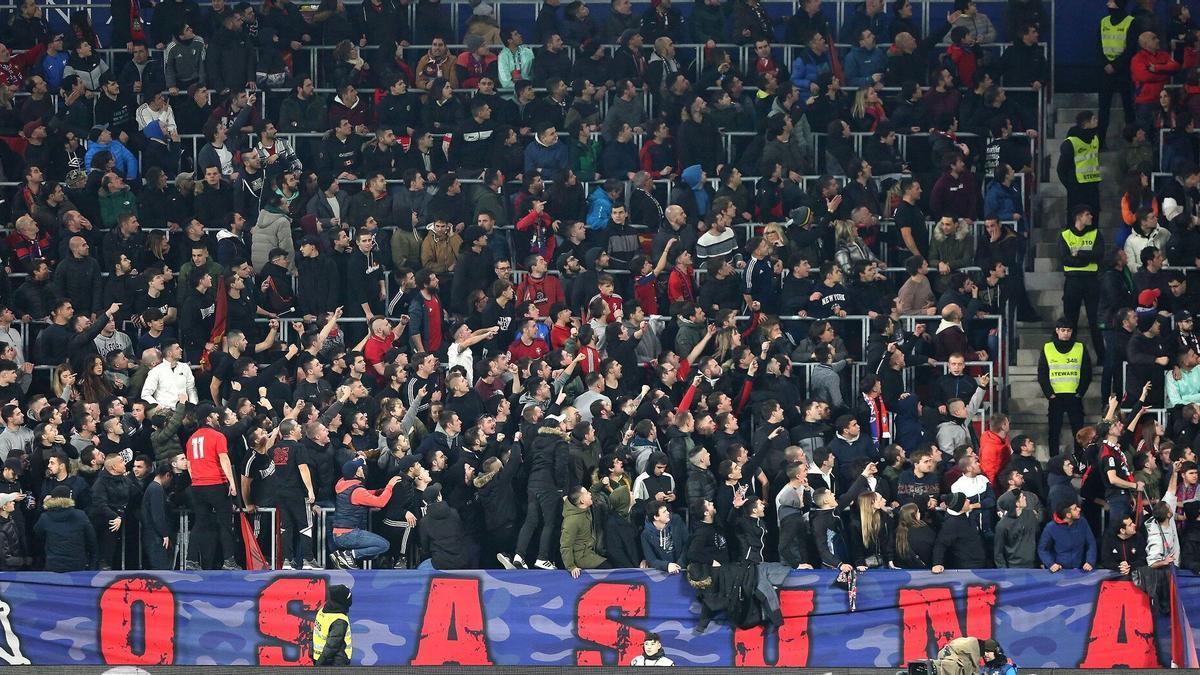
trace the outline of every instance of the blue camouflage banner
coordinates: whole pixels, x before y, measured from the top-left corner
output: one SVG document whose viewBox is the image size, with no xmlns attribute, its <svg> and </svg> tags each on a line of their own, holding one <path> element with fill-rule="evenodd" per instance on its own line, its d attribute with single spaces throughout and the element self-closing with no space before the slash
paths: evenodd
<svg viewBox="0 0 1200 675">
<path fill-rule="evenodd" d="M 995 637 L 1021 667 L 1164 668 L 1182 657 L 1182 646 L 1196 643 L 1181 608 L 1200 601 L 1200 579 L 1185 573 L 1179 577 L 1177 611 L 1165 616 L 1153 611 L 1149 597 L 1129 581 L 1107 573 L 994 570 L 947 572 L 872 571 L 858 576 L 856 611 L 849 612 L 847 592 L 834 585 L 834 572 L 793 571 L 779 591 L 785 622 L 778 630 L 736 630 L 719 619 L 698 634 L 699 605 L 695 593 L 681 577 L 641 569 L 586 573 L 574 580 L 565 572 L 522 571 L 457 573 L 404 571 L 290 573 L 0 573 L 0 662 L 58 665 L 281 665 L 310 663 L 311 623 L 330 583 L 352 587 L 353 663 L 364 665 L 625 665 L 640 652 L 644 632 L 658 632 L 668 655 L 680 666 L 894 667 L 930 655 L 955 636 Z"/>
</svg>

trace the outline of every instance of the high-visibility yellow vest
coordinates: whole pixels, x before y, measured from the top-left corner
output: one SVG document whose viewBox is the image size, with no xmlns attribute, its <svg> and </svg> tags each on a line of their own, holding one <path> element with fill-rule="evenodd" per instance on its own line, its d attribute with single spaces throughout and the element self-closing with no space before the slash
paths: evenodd
<svg viewBox="0 0 1200 675">
<path fill-rule="evenodd" d="M 1092 251 L 1096 242 L 1098 230 L 1092 229 L 1080 235 L 1072 228 L 1063 229 L 1061 236 L 1072 254 L 1077 254 L 1082 251 Z M 1087 265 L 1079 266 L 1064 265 L 1063 272 L 1098 272 L 1098 264 L 1093 261 Z"/>
<path fill-rule="evenodd" d="M 1114 24 L 1109 16 L 1105 16 L 1100 23 L 1100 37 L 1103 56 L 1109 61 L 1114 61 L 1123 53 L 1127 45 L 1127 32 L 1133 20 L 1132 16 L 1127 16 L 1120 22 Z"/>
<path fill-rule="evenodd" d="M 1099 149 L 1100 141 L 1098 133 L 1089 144 L 1074 136 L 1068 136 L 1067 140 L 1071 143 L 1074 153 L 1075 173 L 1076 181 L 1081 184 L 1096 183 L 1101 181 Z"/>
<path fill-rule="evenodd" d="M 346 621 L 347 625 L 344 643 L 344 651 L 348 661 L 352 656 L 352 640 L 348 616 L 343 613 L 328 613 L 322 610 L 317 613 L 314 623 L 312 659 L 317 662 L 323 653 L 328 637 L 330 629 L 334 622 L 341 620 Z"/>
<path fill-rule="evenodd" d="M 1079 342 L 1074 342 L 1070 351 L 1065 354 L 1059 353 L 1052 341 L 1045 344 L 1043 350 L 1048 364 L 1050 385 L 1053 392 L 1057 394 L 1067 393 L 1072 394 L 1076 393 L 1078 389 L 1084 352 L 1084 346 Z"/>
</svg>

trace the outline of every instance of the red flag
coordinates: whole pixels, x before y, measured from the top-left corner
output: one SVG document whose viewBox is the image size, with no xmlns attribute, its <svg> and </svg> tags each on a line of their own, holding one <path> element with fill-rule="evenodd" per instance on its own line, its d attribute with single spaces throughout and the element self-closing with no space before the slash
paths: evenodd
<svg viewBox="0 0 1200 675">
<path fill-rule="evenodd" d="M 839 52 L 834 42 L 832 32 L 825 35 L 828 44 L 830 59 L 831 71 L 844 88 L 846 84 Z"/>
<path fill-rule="evenodd" d="M 227 329 L 227 318 L 228 298 L 226 290 L 226 283 L 223 275 L 217 278 L 213 328 L 209 338 L 214 349 L 219 349 Z M 211 369 L 210 352 L 206 349 L 200 360 L 200 365 L 205 369 Z"/>
<path fill-rule="evenodd" d="M 244 541 L 245 551 L 246 570 L 255 571 L 271 569 L 268 562 L 263 554 L 255 535 L 254 530 L 244 512 L 239 514 L 242 536 Z"/>
</svg>

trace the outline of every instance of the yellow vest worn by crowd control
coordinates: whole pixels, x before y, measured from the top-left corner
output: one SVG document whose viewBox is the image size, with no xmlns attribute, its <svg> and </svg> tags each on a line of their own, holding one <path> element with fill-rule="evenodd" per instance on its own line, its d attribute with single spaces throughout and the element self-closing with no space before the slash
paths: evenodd
<svg viewBox="0 0 1200 675">
<path fill-rule="evenodd" d="M 1093 251 L 1096 242 L 1098 230 L 1094 228 L 1082 234 L 1077 233 L 1073 228 L 1068 227 L 1062 232 L 1061 236 L 1072 254 L 1077 254 L 1081 251 Z M 1098 264 L 1093 261 L 1087 265 L 1081 266 L 1073 266 L 1064 264 L 1063 272 L 1098 272 Z"/>
<path fill-rule="evenodd" d="M 328 637 L 330 629 L 336 621 L 341 620 L 347 622 L 344 644 L 344 650 L 347 660 L 351 659 L 352 649 L 352 639 L 349 620 L 347 615 L 343 613 L 328 613 L 322 610 L 317 613 L 314 621 L 312 657 L 314 661 L 319 661 L 324 651 Z"/>
<path fill-rule="evenodd" d="M 1100 23 L 1100 37 L 1103 56 L 1109 61 L 1115 61 L 1124 51 L 1127 45 L 1127 36 L 1128 30 L 1133 20 L 1132 16 L 1127 16 L 1121 21 L 1115 24 L 1111 21 L 1111 17 L 1105 16 Z"/>
<path fill-rule="evenodd" d="M 1043 350 L 1048 364 L 1051 389 L 1056 394 L 1075 394 L 1078 390 L 1084 354 L 1084 346 L 1078 341 L 1073 343 L 1071 350 L 1064 354 L 1057 350 L 1052 341 L 1045 344 Z"/>
<path fill-rule="evenodd" d="M 1090 143 L 1074 136 L 1068 136 L 1067 141 L 1071 143 L 1074 153 L 1075 175 L 1076 181 L 1081 184 L 1097 183 L 1101 180 L 1099 151 L 1100 143 L 1099 135 L 1096 135 Z"/>
</svg>

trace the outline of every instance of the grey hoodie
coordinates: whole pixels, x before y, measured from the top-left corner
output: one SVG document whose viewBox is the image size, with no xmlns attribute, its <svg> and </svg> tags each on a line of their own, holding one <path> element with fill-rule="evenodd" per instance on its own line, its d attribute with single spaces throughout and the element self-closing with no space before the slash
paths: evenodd
<svg viewBox="0 0 1200 675">
<path fill-rule="evenodd" d="M 1016 505 L 1018 492 L 1009 490 L 997 500 L 997 509 L 1004 514 L 995 530 L 994 545 L 994 561 L 997 568 L 1035 568 L 1039 566 L 1037 554 L 1037 540 L 1039 525 L 1039 519 L 1034 509 L 1027 507 L 1018 515 Z"/>
</svg>

